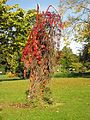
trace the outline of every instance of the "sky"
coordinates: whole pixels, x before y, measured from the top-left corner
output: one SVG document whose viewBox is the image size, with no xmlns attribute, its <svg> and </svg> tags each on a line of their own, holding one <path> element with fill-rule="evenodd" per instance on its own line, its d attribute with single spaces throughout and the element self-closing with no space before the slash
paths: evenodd
<svg viewBox="0 0 90 120">
<path fill-rule="evenodd" d="M 19 4 L 19 8 L 20 7 L 26 10 L 32 9 L 36 9 L 36 5 L 39 4 L 40 5 L 40 9 L 41 11 L 45 11 L 49 5 L 53 5 L 58 11 L 58 7 L 60 3 L 60 0 L 8 0 L 7 3 L 9 5 Z M 75 43 L 77 42 L 72 41 L 70 45 L 71 50 L 72 48 L 73 53 L 78 54 L 78 49 L 81 49 L 82 47 L 83 46 L 79 43 Z M 64 45 L 62 41 L 61 47 L 62 49 Z"/>
<path fill-rule="evenodd" d="M 55 7 L 58 8 L 60 0 L 8 0 L 7 4 L 11 5 L 15 4 L 19 4 L 20 7 L 26 10 L 30 9 L 34 8 L 32 9 L 36 8 L 37 3 L 40 4 L 40 9 L 42 10 L 46 10 L 49 5 L 51 4 Z"/>
</svg>

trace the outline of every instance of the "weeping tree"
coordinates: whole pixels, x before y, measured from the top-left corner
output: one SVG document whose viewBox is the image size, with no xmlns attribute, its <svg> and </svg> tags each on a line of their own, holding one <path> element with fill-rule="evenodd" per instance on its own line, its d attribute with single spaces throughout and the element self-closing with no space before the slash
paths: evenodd
<svg viewBox="0 0 90 120">
<path fill-rule="evenodd" d="M 46 12 L 39 12 L 39 7 L 37 4 L 37 9 L 36 22 L 34 26 L 31 31 L 26 44 L 25 48 L 23 49 L 22 60 L 24 63 L 25 67 L 24 72 L 24 77 L 25 75 L 27 70 L 30 69 L 30 85 L 28 93 L 28 99 L 31 100 L 36 99 L 40 100 L 44 100 L 44 96 L 48 82 L 50 81 L 51 75 L 53 71 L 53 68 L 56 64 L 55 59 L 60 48 L 60 44 L 61 30 L 63 27 L 61 20 L 61 18 L 56 9 L 51 5 L 47 8 Z M 52 12 L 50 12 L 50 8 L 52 8 L 55 10 Z"/>
</svg>

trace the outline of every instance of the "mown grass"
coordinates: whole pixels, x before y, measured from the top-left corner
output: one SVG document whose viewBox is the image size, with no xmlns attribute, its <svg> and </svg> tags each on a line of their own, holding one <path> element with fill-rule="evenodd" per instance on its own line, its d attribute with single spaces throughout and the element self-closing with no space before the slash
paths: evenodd
<svg viewBox="0 0 90 120">
<path fill-rule="evenodd" d="M 25 97 L 25 91 L 29 88 L 28 83 L 30 81 L 26 80 L 4 81 L 0 82 L 0 102 L 1 106 L 0 111 L 0 120 L 90 120 L 90 79 L 88 78 L 55 78 L 51 81 L 50 85 L 52 93 L 53 98 L 58 104 L 53 105 L 45 107 L 41 107 L 31 108 L 20 108 L 9 106 L 8 105 L 8 104 L 17 103 L 24 103 L 26 102 Z"/>
</svg>

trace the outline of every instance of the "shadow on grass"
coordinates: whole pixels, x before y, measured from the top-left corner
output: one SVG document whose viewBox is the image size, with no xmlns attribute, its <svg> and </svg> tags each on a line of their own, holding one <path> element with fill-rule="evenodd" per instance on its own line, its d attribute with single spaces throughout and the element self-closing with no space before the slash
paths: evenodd
<svg viewBox="0 0 90 120">
<path fill-rule="evenodd" d="M 90 78 L 90 72 L 86 72 L 84 73 L 58 73 L 54 75 L 54 78 L 76 78 L 81 77 L 86 78 Z"/>
<path fill-rule="evenodd" d="M 27 79 L 17 77 L 15 78 L 9 78 L 3 75 L 0 75 L 0 82 L 9 81 L 16 81 L 21 80 L 25 80 Z"/>
<path fill-rule="evenodd" d="M 90 78 L 90 72 L 87 72 L 83 73 L 57 73 L 52 76 L 52 77 L 57 78 L 76 78 L 81 77 L 86 78 Z M 0 82 L 9 81 L 15 81 L 24 80 L 28 80 L 26 79 L 17 77 L 15 78 L 9 78 L 4 75 L 0 75 Z"/>
</svg>

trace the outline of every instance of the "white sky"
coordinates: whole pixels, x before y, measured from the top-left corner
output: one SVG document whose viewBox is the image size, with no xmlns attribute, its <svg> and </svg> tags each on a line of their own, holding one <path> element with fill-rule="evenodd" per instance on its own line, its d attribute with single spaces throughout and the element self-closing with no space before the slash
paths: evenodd
<svg viewBox="0 0 90 120">
<path fill-rule="evenodd" d="M 72 41 L 70 45 L 70 47 L 72 50 L 74 54 L 78 54 L 79 52 L 80 49 L 81 51 L 82 45 L 81 43 L 78 43 L 74 41 Z"/>
</svg>

